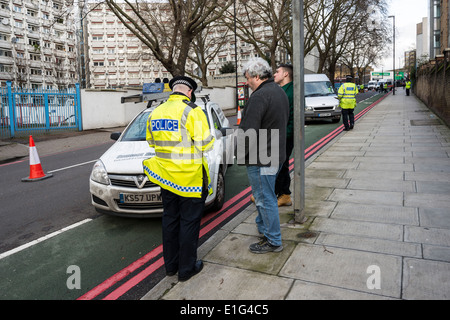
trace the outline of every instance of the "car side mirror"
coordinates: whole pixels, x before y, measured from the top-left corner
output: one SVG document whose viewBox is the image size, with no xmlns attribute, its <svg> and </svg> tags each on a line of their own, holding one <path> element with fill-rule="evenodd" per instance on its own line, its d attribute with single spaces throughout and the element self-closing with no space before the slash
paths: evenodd
<svg viewBox="0 0 450 320">
<path fill-rule="evenodd" d="M 117 141 L 121 135 L 121 132 L 113 132 L 112 134 L 111 132 L 110 138 L 113 140 Z"/>
</svg>

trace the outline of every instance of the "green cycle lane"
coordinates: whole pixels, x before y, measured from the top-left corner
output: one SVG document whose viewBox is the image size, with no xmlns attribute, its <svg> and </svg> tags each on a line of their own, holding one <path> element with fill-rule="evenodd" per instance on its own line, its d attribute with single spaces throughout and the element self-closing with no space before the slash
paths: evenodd
<svg viewBox="0 0 450 320">
<path fill-rule="evenodd" d="M 0 259 L 0 300 L 73 300 L 78 298 L 145 255 L 161 244 L 161 219 L 137 219 L 123 218 L 105 215 L 101 215 L 96 218 L 75 228 L 66 231 L 30 247 Z M 230 199 L 249 186 L 246 176 L 245 167 L 235 165 L 228 168 L 226 179 L 226 200 Z M 332 123 L 328 121 L 306 123 L 305 129 L 305 149 L 343 124 L 339 123 Z M 363 110 L 381 98 L 383 94 L 374 94 L 358 104 L 355 110 L 355 115 Z M 154 282 L 147 282 L 141 292 L 145 294 L 152 286 L 156 285 L 163 275 L 161 270 L 159 277 L 155 277 Z M 140 293 L 127 299 L 141 299 Z"/>
</svg>

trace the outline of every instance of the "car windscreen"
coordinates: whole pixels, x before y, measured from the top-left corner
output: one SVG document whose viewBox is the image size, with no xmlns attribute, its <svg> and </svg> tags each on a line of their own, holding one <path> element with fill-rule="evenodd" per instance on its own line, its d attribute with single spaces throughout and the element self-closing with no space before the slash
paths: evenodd
<svg viewBox="0 0 450 320">
<path fill-rule="evenodd" d="M 316 82 L 305 82 L 305 97 L 310 97 L 325 96 L 334 95 L 336 94 L 330 81 L 320 81 Z"/>
<path fill-rule="evenodd" d="M 146 141 L 146 129 L 148 117 L 150 113 L 148 112 L 143 112 L 135 118 L 133 122 L 129 125 L 127 129 L 122 136 L 122 141 Z"/>
</svg>

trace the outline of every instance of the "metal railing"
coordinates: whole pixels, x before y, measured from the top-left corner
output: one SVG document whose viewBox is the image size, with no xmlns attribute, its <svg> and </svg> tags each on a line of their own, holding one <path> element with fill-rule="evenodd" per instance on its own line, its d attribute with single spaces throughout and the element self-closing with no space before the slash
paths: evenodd
<svg viewBox="0 0 450 320">
<path fill-rule="evenodd" d="M 66 90 L 36 89 L 38 90 L 16 87 L 12 87 L 11 82 L 7 81 L 7 86 L 0 89 L 0 138 L 13 138 L 17 136 L 43 132 L 48 132 L 56 130 L 77 130 L 82 131 L 82 125 L 80 95 L 80 88 L 78 83 L 74 87 Z"/>
</svg>

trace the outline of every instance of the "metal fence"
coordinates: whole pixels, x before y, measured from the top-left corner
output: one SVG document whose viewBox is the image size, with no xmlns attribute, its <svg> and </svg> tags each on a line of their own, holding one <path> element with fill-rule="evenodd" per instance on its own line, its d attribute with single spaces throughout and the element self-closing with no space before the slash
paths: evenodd
<svg viewBox="0 0 450 320">
<path fill-rule="evenodd" d="M 12 138 L 16 136 L 25 135 L 42 132 L 48 132 L 56 130 L 82 130 L 80 95 L 79 84 L 75 84 L 75 88 L 64 90 L 36 90 L 12 87 L 11 82 L 7 81 L 7 86 L 0 89 L 0 138 Z"/>
</svg>

